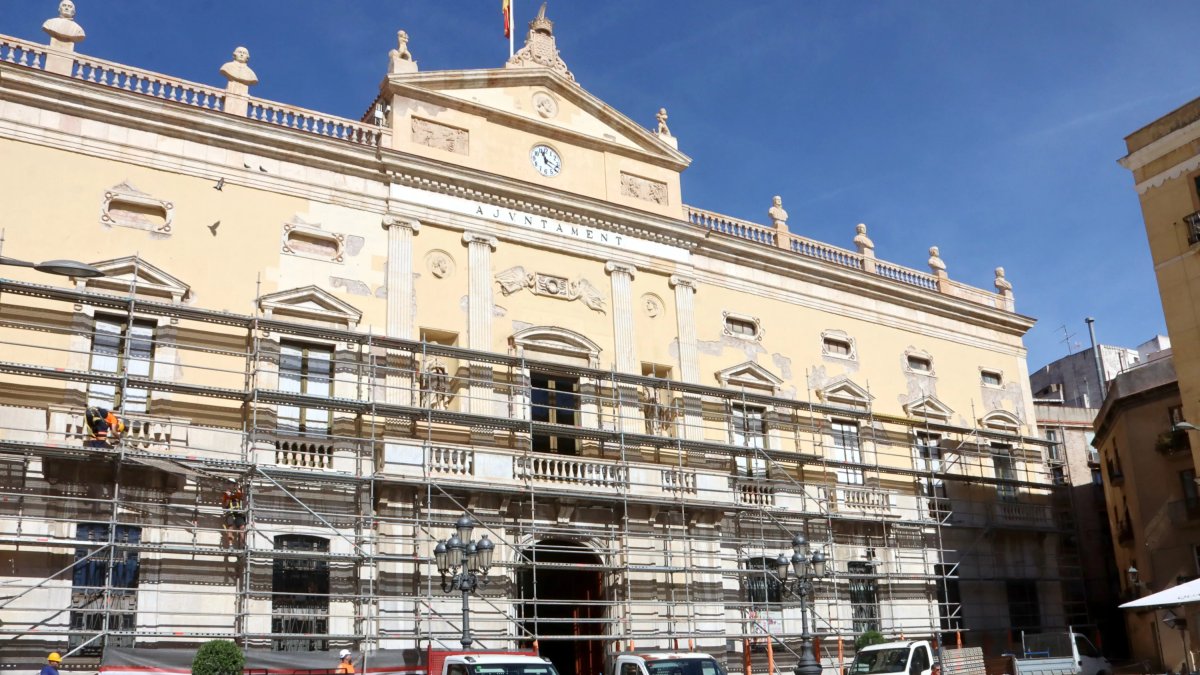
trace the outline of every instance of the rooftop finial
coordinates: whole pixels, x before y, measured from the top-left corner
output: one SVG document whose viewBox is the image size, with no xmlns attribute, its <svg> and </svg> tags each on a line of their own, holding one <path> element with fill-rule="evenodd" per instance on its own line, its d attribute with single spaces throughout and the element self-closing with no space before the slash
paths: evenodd
<svg viewBox="0 0 1200 675">
<path fill-rule="evenodd" d="M 397 47 L 389 51 L 389 74 L 417 72 L 417 65 L 408 47 L 409 37 L 406 31 L 400 29 L 397 34 Z"/>
<path fill-rule="evenodd" d="M 86 35 L 82 27 L 74 20 L 76 15 L 76 8 L 73 0 L 62 0 L 58 7 L 58 17 L 52 18 L 43 23 L 42 29 L 51 36 L 51 46 L 60 49 L 72 51 L 75 43 L 83 41 Z"/>
<path fill-rule="evenodd" d="M 524 46 L 507 61 L 506 67 L 511 68 L 533 67 L 548 68 L 574 82 L 575 79 L 558 52 L 553 34 L 553 22 L 545 17 L 546 4 L 543 3 L 535 19 L 529 23 L 529 29 Z"/>
</svg>

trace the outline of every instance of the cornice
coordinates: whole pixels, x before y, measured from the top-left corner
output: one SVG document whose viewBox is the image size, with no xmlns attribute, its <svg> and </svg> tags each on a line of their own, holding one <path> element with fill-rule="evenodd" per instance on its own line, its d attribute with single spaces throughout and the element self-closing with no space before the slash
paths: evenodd
<svg viewBox="0 0 1200 675">
<path fill-rule="evenodd" d="M 468 111 L 521 125 L 531 125 L 548 135 L 557 134 L 576 142 L 593 144 L 613 152 L 632 154 L 640 159 L 680 171 L 686 168 L 692 161 L 690 157 L 669 145 L 622 113 L 550 68 L 523 68 L 519 69 L 492 69 L 445 71 L 391 75 L 385 81 L 385 86 L 392 92 L 406 92 L 437 97 L 439 105 Z M 591 112 L 604 122 L 642 142 L 643 148 L 640 153 L 631 148 L 580 134 L 556 125 L 443 94 L 437 90 L 480 88 L 494 88 L 506 86 L 542 86 L 573 102 L 581 108 Z"/>
<path fill-rule="evenodd" d="M 1135 171 L 1174 150 L 1200 138 L 1200 120 L 1192 122 L 1181 128 L 1171 132 L 1160 138 L 1117 160 L 1123 167 L 1131 171 Z"/>
</svg>

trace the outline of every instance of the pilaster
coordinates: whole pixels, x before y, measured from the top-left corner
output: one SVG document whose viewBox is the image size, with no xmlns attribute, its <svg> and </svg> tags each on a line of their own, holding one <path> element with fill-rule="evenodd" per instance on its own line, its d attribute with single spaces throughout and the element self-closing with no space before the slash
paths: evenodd
<svg viewBox="0 0 1200 675">
<path fill-rule="evenodd" d="M 696 284 L 694 279 L 678 275 L 672 275 L 669 282 L 675 293 L 678 339 L 678 353 L 680 373 L 680 380 L 685 383 L 698 384 L 700 379 L 695 324 L 695 302 Z M 684 395 L 683 400 L 683 438 L 687 440 L 702 440 L 703 432 L 701 426 L 701 400 L 693 395 Z"/>
<path fill-rule="evenodd" d="M 610 276 L 612 295 L 615 360 L 614 367 L 618 372 L 630 374 L 641 374 L 636 352 L 636 342 L 634 338 L 632 289 L 632 281 L 637 270 L 634 266 L 609 260 L 604 267 Z M 643 427 L 638 408 L 637 387 L 627 384 L 620 384 L 616 390 L 620 418 L 619 427 L 622 431 L 636 433 Z"/>
<path fill-rule="evenodd" d="M 476 350 L 493 351 L 493 312 L 494 302 L 492 282 L 492 254 L 498 243 L 495 237 L 469 231 L 463 233 L 463 240 L 468 249 L 469 288 L 468 303 L 468 348 Z M 470 367 L 470 392 L 469 411 L 474 414 L 493 415 L 495 406 L 492 383 L 493 376 L 491 364 L 473 362 Z M 483 439 L 472 438 L 478 442 Z"/>
<path fill-rule="evenodd" d="M 405 339 L 414 339 L 414 322 L 412 298 L 415 292 L 413 280 L 413 238 L 420 228 L 420 221 L 388 212 L 382 219 L 382 227 L 387 231 L 388 239 L 386 278 L 385 284 L 387 293 L 386 320 L 386 337 Z M 416 365 L 411 354 L 389 349 L 387 356 L 388 368 L 385 378 L 385 402 L 401 405 L 412 405 Z"/>
</svg>

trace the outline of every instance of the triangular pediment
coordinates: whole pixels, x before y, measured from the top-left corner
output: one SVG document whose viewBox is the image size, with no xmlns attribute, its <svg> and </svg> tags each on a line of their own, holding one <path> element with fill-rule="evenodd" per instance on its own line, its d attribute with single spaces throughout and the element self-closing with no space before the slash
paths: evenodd
<svg viewBox="0 0 1200 675">
<path fill-rule="evenodd" d="M 862 387 L 847 378 L 841 378 L 818 390 L 818 394 L 823 401 L 830 404 L 862 408 L 868 407 L 873 397 Z"/>
<path fill-rule="evenodd" d="M 783 380 L 761 366 L 753 362 L 748 361 L 717 372 L 716 377 L 723 387 L 748 387 L 767 390 L 774 393 L 783 384 Z"/>
<path fill-rule="evenodd" d="M 180 302 L 186 299 L 190 291 L 190 286 L 157 266 L 134 255 L 91 263 L 91 265 L 103 272 L 104 276 L 76 280 L 83 288 L 102 292 L 115 291 L 124 294 L 135 293 L 168 298 L 175 302 Z"/>
<path fill-rule="evenodd" d="M 953 414 L 953 410 L 935 397 L 931 396 L 925 396 L 921 398 L 909 403 L 904 406 L 906 413 L 911 417 L 921 418 L 940 421 L 944 422 L 948 421 Z"/>
<path fill-rule="evenodd" d="M 415 101 L 474 114 L 498 124 L 521 129 L 552 140 L 556 137 L 569 141 L 629 155 L 646 162 L 682 172 L 692 160 L 657 134 L 626 116 L 562 75 L 548 68 L 521 68 L 390 74 L 387 86 L 390 93 Z M 553 115 L 534 101 L 540 93 L 552 98 Z M 648 124 L 654 120 L 655 110 L 647 110 Z"/>
<path fill-rule="evenodd" d="M 351 326 L 355 325 L 361 320 L 362 312 L 353 306 L 339 299 L 321 288 L 312 285 L 304 287 L 276 292 L 260 297 L 259 307 L 270 316 L 285 316 L 337 323 L 342 323 Z"/>
<path fill-rule="evenodd" d="M 1021 427 L 1022 423 L 1019 417 L 1009 411 L 1003 410 L 993 410 L 982 416 L 979 421 L 980 425 L 991 430 L 1012 433 L 1018 433 Z"/>
</svg>

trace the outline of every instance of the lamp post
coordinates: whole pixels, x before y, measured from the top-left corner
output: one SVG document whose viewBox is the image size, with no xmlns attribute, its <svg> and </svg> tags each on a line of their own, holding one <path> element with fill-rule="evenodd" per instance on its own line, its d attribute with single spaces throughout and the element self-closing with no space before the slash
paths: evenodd
<svg viewBox="0 0 1200 675">
<path fill-rule="evenodd" d="M 105 276 L 104 272 L 97 268 L 81 262 L 70 260 L 51 260 L 38 263 L 0 256 L 0 265 L 14 266 L 32 268 L 41 272 L 63 276 L 86 278 Z"/>
<path fill-rule="evenodd" d="M 821 675 L 822 668 L 815 656 L 813 646 L 813 636 L 808 618 L 808 596 L 812 593 L 814 581 L 826 575 L 826 557 L 820 550 L 810 553 L 808 543 L 803 534 L 796 534 L 792 540 L 792 556 L 782 553 L 776 558 L 776 572 L 783 590 L 799 597 L 801 602 L 802 640 L 798 663 L 794 670 L 795 675 Z M 795 575 L 789 589 L 789 564 Z"/>
<path fill-rule="evenodd" d="M 487 583 L 487 573 L 491 565 L 494 551 L 494 544 L 485 533 L 478 542 L 471 540 L 473 530 L 477 523 L 472 517 L 465 513 L 455 522 L 455 532 L 448 540 L 439 540 L 434 550 L 435 563 L 441 576 L 441 584 L 444 592 L 460 591 L 462 595 L 462 634 L 460 641 L 464 650 L 469 650 L 473 641 L 470 632 L 468 595 Z"/>
</svg>

